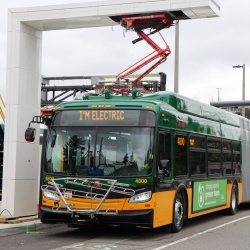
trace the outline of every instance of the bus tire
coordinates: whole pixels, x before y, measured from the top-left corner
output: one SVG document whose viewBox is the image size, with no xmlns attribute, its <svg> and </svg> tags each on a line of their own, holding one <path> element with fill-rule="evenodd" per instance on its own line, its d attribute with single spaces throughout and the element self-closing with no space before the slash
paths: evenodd
<svg viewBox="0 0 250 250">
<path fill-rule="evenodd" d="M 238 206 L 238 192 L 236 183 L 233 183 L 232 189 L 231 192 L 230 207 L 231 208 L 227 209 L 227 213 L 228 215 L 232 215 L 236 214 Z"/>
<path fill-rule="evenodd" d="M 177 233 L 180 232 L 183 226 L 184 220 L 184 201 L 183 197 L 179 192 L 176 196 L 174 204 L 173 217 L 173 222 L 171 226 L 171 230 L 173 233 Z"/>
</svg>

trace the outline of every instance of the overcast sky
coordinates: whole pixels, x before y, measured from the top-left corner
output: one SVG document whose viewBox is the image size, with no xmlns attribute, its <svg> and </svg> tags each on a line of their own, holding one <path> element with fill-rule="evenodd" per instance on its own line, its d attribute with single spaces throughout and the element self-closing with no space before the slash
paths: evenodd
<svg viewBox="0 0 250 250">
<path fill-rule="evenodd" d="M 220 99 L 224 101 L 235 100 L 242 100 L 242 80 L 243 72 L 242 68 L 233 70 L 232 66 L 246 64 L 246 100 L 250 100 L 250 34 L 250 18 L 249 14 L 250 0 L 220 0 L 221 8 L 221 16 L 217 18 L 186 20 L 180 22 L 180 53 L 179 84 L 179 93 L 206 103 L 218 98 L 218 88 L 220 88 Z M 152 51 L 148 44 L 141 42 L 133 46 L 131 41 L 138 36 L 133 32 L 127 32 L 124 38 L 123 33 L 123 27 L 115 26 L 112 31 L 112 27 L 43 32 L 43 43 L 42 74 L 46 76 L 66 76 L 100 74 L 117 74 Z M 25 7 L 83 2 L 88 1 L 66 0 L 1 0 L 0 5 L 0 94 L 5 97 L 6 75 L 7 33 L 7 8 Z M 167 83 L 166 90 L 174 91 L 174 47 L 175 27 L 161 31 L 172 52 L 167 61 L 157 68 L 153 72 L 165 72 L 167 76 Z M 157 34 L 151 38 L 163 45 Z M 51 84 L 60 85 L 61 83 L 52 81 Z"/>
</svg>

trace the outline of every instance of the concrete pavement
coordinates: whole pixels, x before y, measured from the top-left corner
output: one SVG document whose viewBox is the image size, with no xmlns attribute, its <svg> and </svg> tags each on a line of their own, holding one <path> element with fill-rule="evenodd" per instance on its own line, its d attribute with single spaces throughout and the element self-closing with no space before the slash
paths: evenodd
<svg viewBox="0 0 250 250">
<path fill-rule="evenodd" d="M 32 221 L 15 224 L 10 224 L 0 223 L 0 237 L 12 235 L 16 234 L 29 233 L 33 233 L 49 228 L 61 226 L 61 224 L 44 224 L 39 221 L 41 220 L 34 220 L 36 221 Z"/>
<path fill-rule="evenodd" d="M 44 224 L 40 222 L 41 221 L 37 219 L 37 220 L 25 222 L 18 223 L 16 224 L 0 223 L 0 237 L 17 234 L 28 233 L 34 233 L 48 228 L 61 226 L 61 224 Z M 1 201 L 0 203 L 0 215 L 1 213 Z"/>
</svg>

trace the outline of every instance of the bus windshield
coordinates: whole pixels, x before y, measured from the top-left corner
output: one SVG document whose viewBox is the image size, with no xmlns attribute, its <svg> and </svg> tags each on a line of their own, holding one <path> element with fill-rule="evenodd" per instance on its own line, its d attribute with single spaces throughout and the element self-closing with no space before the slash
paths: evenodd
<svg viewBox="0 0 250 250">
<path fill-rule="evenodd" d="M 147 175 L 151 174 L 153 166 L 154 137 L 155 129 L 147 127 L 94 127 L 52 126 L 48 132 L 46 144 L 44 163 L 44 172 L 52 174 L 63 174 L 72 176 L 109 176 L 113 177 L 120 176 L 130 176 Z"/>
</svg>

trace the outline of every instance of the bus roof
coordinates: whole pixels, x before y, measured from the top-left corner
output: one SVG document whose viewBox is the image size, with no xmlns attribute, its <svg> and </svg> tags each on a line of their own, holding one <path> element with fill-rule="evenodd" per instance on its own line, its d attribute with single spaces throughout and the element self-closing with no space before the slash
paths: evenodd
<svg viewBox="0 0 250 250">
<path fill-rule="evenodd" d="M 237 115 L 209 105 L 183 96 L 172 92 L 156 92 L 158 93 L 154 93 L 154 95 L 158 95 L 158 99 L 168 104 L 178 111 L 182 113 L 190 114 L 199 117 L 219 122 L 236 126 L 240 126 L 239 120 L 239 116 Z"/>
<path fill-rule="evenodd" d="M 91 93 L 82 93 L 76 96 L 74 100 L 70 102 L 66 102 L 59 104 L 60 108 L 81 108 L 84 103 L 86 103 L 85 99 L 86 100 L 97 102 L 99 101 L 107 103 L 121 102 L 121 100 L 124 104 L 129 102 L 132 108 L 132 102 L 149 101 L 151 103 L 160 106 L 164 110 L 170 112 L 174 109 L 169 110 L 170 106 L 176 110 L 178 112 L 184 113 L 203 118 L 235 126 L 240 126 L 239 120 L 239 116 L 237 115 L 223 110 L 183 96 L 172 92 L 166 91 L 155 92 L 155 93 L 138 96 L 134 99 L 130 96 L 110 96 L 110 99 L 106 99 L 105 96 L 99 96 L 95 94 Z"/>
</svg>

